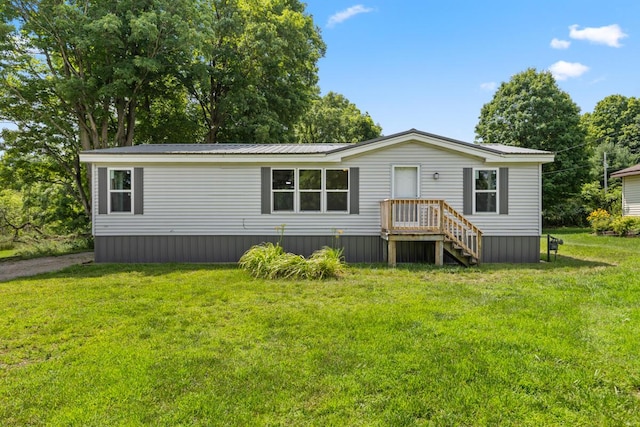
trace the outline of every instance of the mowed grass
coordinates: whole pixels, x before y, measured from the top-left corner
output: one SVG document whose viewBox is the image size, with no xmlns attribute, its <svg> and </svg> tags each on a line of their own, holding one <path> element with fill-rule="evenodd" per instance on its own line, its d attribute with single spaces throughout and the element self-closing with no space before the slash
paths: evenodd
<svg viewBox="0 0 640 427">
<path fill-rule="evenodd" d="M 272 281 L 255 279 L 233 266 L 175 265 L 97 265 L 76 267 L 54 274 L 0 283 L 0 425 L 239 425 L 347 425 L 351 426 L 474 425 L 640 425 L 640 239 L 597 237 L 575 230 L 553 232 L 565 241 L 556 262 L 527 265 L 486 265 L 471 269 L 412 265 L 391 269 L 381 266 L 351 266 L 341 279 L 321 281 Z"/>
</svg>

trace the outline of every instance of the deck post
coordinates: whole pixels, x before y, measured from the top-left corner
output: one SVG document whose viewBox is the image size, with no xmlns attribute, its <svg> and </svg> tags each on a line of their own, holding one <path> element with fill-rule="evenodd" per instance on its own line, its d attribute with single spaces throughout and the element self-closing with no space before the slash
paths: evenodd
<svg viewBox="0 0 640 427">
<path fill-rule="evenodd" d="M 396 241 L 390 238 L 388 241 L 388 265 L 391 267 L 396 267 Z"/>
<path fill-rule="evenodd" d="M 435 244 L 435 265 L 440 266 L 444 265 L 444 241 L 442 240 L 438 240 L 434 242 Z"/>
</svg>

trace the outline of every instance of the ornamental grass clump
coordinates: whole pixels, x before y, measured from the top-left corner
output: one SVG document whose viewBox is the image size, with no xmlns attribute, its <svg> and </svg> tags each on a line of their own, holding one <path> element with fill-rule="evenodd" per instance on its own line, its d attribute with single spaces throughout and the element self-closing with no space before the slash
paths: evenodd
<svg viewBox="0 0 640 427">
<path fill-rule="evenodd" d="M 283 248 L 279 245 L 271 243 L 265 243 L 253 246 L 243 254 L 239 261 L 240 267 L 250 272 L 255 277 L 260 277 L 265 278 L 271 276 L 271 270 L 275 260 L 284 254 Z"/>
<path fill-rule="evenodd" d="M 268 274 L 262 277 L 273 279 L 278 278 L 293 279 L 303 279 L 307 277 L 308 266 L 306 259 L 302 256 L 291 253 L 283 252 L 282 254 L 272 260 L 270 266 Z"/>
<path fill-rule="evenodd" d="M 337 249 L 326 247 L 315 252 L 307 259 L 300 255 L 285 252 L 279 244 L 264 243 L 252 247 L 244 253 L 239 262 L 239 266 L 257 278 L 275 279 L 279 278 L 292 279 L 321 279 L 338 277 L 344 270 L 344 261 L 342 255 L 342 249 Z"/>
<path fill-rule="evenodd" d="M 343 250 L 325 246 L 322 249 L 315 251 L 307 261 L 309 269 L 308 273 L 308 277 L 314 279 L 334 278 L 337 277 L 344 272 L 344 263 Z"/>
</svg>

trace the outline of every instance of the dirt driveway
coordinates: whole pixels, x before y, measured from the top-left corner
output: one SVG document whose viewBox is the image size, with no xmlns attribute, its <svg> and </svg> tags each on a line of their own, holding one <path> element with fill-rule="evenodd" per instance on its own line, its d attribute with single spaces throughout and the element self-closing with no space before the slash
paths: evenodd
<svg viewBox="0 0 640 427">
<path fill-rule="evenodd" d="M 88 263 L 94 261 L 94 256 L 93 252 L 85 252 L 75 254 L 16 261 L 0 262 L 0 282 L 11 280 L 16 278 L 57 271 L 73 265 Z"/>
</svg>

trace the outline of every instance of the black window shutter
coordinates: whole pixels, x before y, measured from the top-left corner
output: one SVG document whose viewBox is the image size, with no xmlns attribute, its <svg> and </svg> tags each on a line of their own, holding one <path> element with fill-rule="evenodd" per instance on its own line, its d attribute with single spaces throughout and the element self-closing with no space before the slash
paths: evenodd
<svg viewBox="0 0 640 427">
<path fill-rule="evenodd" d="M 262 167 L 261 170 L 261 214 L 271 214 L 271 167 Z"/>
<path fill-rule="evenodd" d="M 144 212 L 144 185 L 143 168 L 134 168 L 134 215 L 142 215 Z"/>
<path fill-rule="evenodd" d="M 98 170 L 98 214 L 108 214 L 108 181 L 107 168 L 103 167 L 99 167 Z"/>
<path fill-rule="evenodd" d="M 473 212 L 473 168 L 463 168 L 463 215 L 471 215 Z"/>
<path fill-rule="evenodd" d="M 508 183 L 509 179 L 508 175 L 509 169 L 507 168 L 500 168 L 499 171 L 499 214 L 508 215 L 509 211 L 509 200 Z"/>
<path fill-rule="evenodd" d="M 349 170 L 350 176 L 349 188 L 350 194 L 350 214 L 359 214 L 359 167 L 354 167 Z"/>
</svg>

